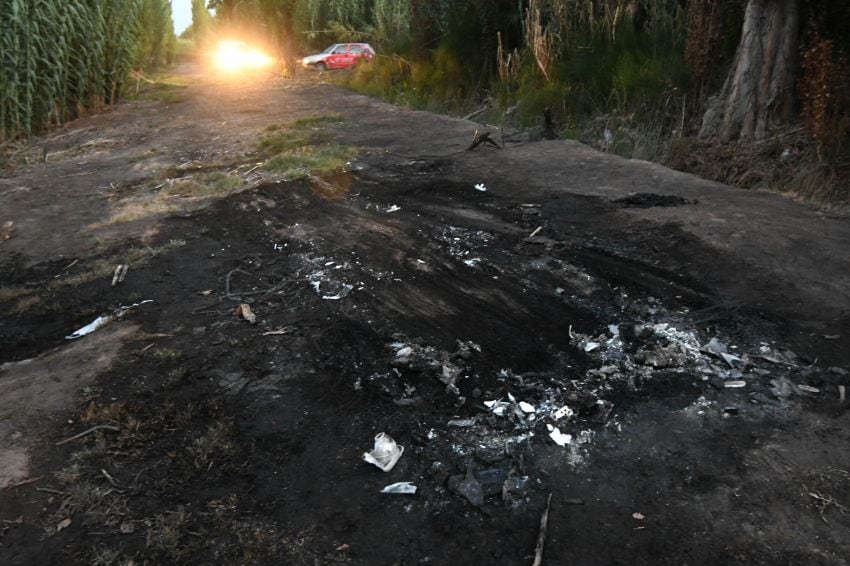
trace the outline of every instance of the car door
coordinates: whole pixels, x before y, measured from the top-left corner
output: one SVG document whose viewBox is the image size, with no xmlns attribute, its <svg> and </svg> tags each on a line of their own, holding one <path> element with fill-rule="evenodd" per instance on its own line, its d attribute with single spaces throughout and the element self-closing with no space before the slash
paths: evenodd
<svg viewBox="0 0 850 566">
<path fill-rule="evenodd" d="M 340 44 L 335 48 L 330 56 L 325 61 L 326 66 L 330 69 L 337 69 L 345 67 L 348 55 L 348 46 L 345 44 Z"/>
<path fill-rule="evenodd" d="M 350 65 L 356 65 L 363 56 L 363 46 L 356 44 L 352 44 L 349 49 L 350 61 Z"/>
</svg>

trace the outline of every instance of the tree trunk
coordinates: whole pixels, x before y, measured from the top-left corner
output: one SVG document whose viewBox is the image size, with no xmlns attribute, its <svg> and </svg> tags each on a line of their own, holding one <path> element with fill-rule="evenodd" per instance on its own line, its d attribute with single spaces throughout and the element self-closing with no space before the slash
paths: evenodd
<svg viewBox="0 0 850 566">
<path fill-rule="evenodd" d="M 709 100 L 699 135 L 700 138 L 716 137 L 725 142 L 740 139 L 763 139 L 773 127 L 788 123 L 792 118 L 799 19 L 799 0 L 749 0 L 746 9 L 741 38 L 733 64 L 720 93 Z"/>
</svg>

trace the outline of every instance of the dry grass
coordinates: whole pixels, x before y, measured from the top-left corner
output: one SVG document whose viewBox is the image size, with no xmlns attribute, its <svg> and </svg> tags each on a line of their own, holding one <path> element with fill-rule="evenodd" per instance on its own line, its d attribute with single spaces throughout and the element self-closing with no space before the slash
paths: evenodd
<svg viewBox="0 0 850 566">
<path fill-rule="evenodd" d="M 80 462 L 74 462 L 55 472 L 54 477 L 62 483 L 66 485 L 76 484 L 82 480 L 83 476 L 83 468 Z"/>
<path fill-rule="evenodd" d="M 167 243 L 156 247 L 133 247 L 122 253 L 107 258 L 96 260 L 86 266 L 85 271 L 57 279 L 52 280 L 48 285 L 52 290 L 71 286 L 78 286 L 99 279 L 111 279 L 116 266 L 120 264 L 126 264 L 133 268 L 137 268 L 148 263 L 151 259 L 170 252 L 186 244 L 185 240 L 172 240 Z"/>
<path fill-rule="evenodd" d="M 111 403 L 107 405 L 98 405 L 92 401 L 80 415 L 80 421 L 89 424 L 97 424 L 106 422 L 119 423 L 126 421 L 129 414 L 124 403 Z"/>
<path fill-rule="evenodd" d="M 334 124 L 339 124 L 344 122 L 344 117 L 338 113 L 329 113 L 331 114 L 313 115 L 295 120 L 291 125 L 292 128 L 299 129 L 321 127 Z"/>
<path fill-rule="evenodd" d="M 122 200 L 115 205 L 107 218 L 87 226 L 91 231 L 110 226 L 197 209 L 202 203 L 197 202 L 205 199 L 229 195 L 235 190 L 245 185 L 246 181 L 239 175 L 220 171 L 200 172 L 213 167 L 226 167 L 224 165 L 201 166 L 192 174 L 186 176 L 184 171 L 170 170 L 146 183 L 144 188 L 155 192 Z"/>
<path fill-rule="evenodd" d="M 81 518 L 83 525 L 101 525 L 109 527 L 114 527 L 118 525 L 127 511 L 126 500 L 118 494 L 114 488 L 97 485 L 83 481 L 70 485 L 65 498 L 54 516 L 58 520 L 70 516 Z"/>
<path fill-rule="evenodd" d="M 106 138 L 95 138 L 73 147 L 49 153 L 44 153 L 44 161 L 49 162 L 60 161 L 109 150 L 122 143 L 122 140 Z"/>
<path fill-rule="evenodd" d="M 190 534 L 188 530 L 190 515 L 182 506 L 175 511 L 157 515 L 153 519 L 147 533 L 147 546 L 172 560 L 178 561 L 189 551 L 184 541 Z"/>
<path fill-rule="evenodd" d="M 181 351 L 175 349 L 167 348 L 159 348 L 154 350 L 152 356 L 157 360 L 164 363 L 174 363 L 182 359 L 183 355 Z"/>
<path fill-rule="evenodd" d="M 91 560 L 91 566 L 116 566 L 121 565 L 128 566 L 135 563 L 131 560 L 125 560 L 121 552 L 110 548 L 103 547 L 95 551 L 95 552 Z"/>
<path fill-rule="evenodd" d="M 321 175 L 344 170 L 347 164 L 358 152 L 355 148 L 327 142 L 330 138 L 326 130 L 327 126 L 340 123 L 344 119 L 338 114 L 309 116 L 299 119 L 286 126 L 272 124 L 266 128 L 267 134 L 261 137 L 258 144 L 258 151 L 269 158 L 263 165 L 264 170 L 280 175 L 289 180 L 304 178 L 314 175 Z"/>
<path fill-rule="evenodd" d="M 842 163 L 837 160 L 825 160 L 819 155 L 809 139 L 800 130 L 790 130 L 767 140 L 729 144 L 689 139 L 678 140 L 673 143 L 664 164 L 672 168 L 745 189 L 762 189 L 797 196 L 818 207 L 824 207 L 835 214 L 840 214 L 850 206 L 850 163 Z"/>
<path fill-rule="evenodd" d="M 102 221 L 91 224 L 87 227 L 93 230 L 113 225 L 131 222 L 151 217 L 171 214 L 185 209 L 179 203 L 159 198 L 143 199 L 145 200 L 136 199 L 125 201 L 121 203 L 113 210 L 108 218 Z"/>
<path fill-rule="evenodd" d="M 0 287 L 0 302 L 4 302 L 13 300 L 30 294 L 32 292 L 26 288 L 16 287 Z"/>
<path fill-rule="evenodd" d="M 167 182 L 160 195 L 187 197 L 207 197 L 228 194 L 235 189 L 244 185 L 245 181 L 240 176 L 219 172 L 214 172 L 196 176 L 192 176 Z"/>
<path fill-rule="evenodd" d="M 40 298 L 33 296 L 30 296 L 19 299 L 11 309 L 9 313 L 18 315 L 23 314 L 33 309 L 42 305 L 42 302 Z"/>
<path fill-rule="evenodd" d="M 194 464 L 197 469 L 209 470 L 216 460 L 221 460 L 229 458 L 234 452 L 232 422 L 222 420 L 210 425 L 206 433 L 195 439 L 189 449 L 190 453 L 194 458 Z"/>
<path fill-rule="evenodd" d="M 318 146 L 308 146 L 283 152 L 268 160 L 262 167 L 267 170 L 280 175 L 290 180 L 304 178 L 314 175 L 321 175 L 343 171 L 348 163 L 358 153 L 355 148 L 333 144 Z"/>
</svg>

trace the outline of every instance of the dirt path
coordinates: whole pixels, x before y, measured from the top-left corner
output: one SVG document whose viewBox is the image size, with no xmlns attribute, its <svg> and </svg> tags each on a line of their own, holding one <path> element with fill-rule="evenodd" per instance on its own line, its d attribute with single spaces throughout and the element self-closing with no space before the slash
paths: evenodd
<svg viewBox="0 0 850 566">
<path fill-rule="evenodd" d="M 391 106 L 323 84 L 316 76 L 229 86 L 182 69 L 191 85 L 167 101 L 140 101 L 85 119 L 38 142 L 43 160 L 0 177 L 0 222 L 14 221 L 13 237 L 0 243 L 0 501 L 0 564 L 531 564 L 541 512 L 553 495 L 543 564 L 847 564 L 850 472 L 846 402 L 850 344 L 850 221 L 828 218 L 774 195 L 738 191 L 649 164 L 627 161 L 569 142 L 508 143 L 506 148 L 465 151 L 478 124 Z M 257 148 L 259 139 L 310 116 L 299 134 L 359 149 L 344 173 L 291 181 L 271 172 Z M 384 473 L 361 459 L 379 432 L 389 433 L 405 450 L 394 469 Z M 189 194 L 189 181 L 210 172 L 240 181 L 223 196 Z M 65 337 L 102 315 L 110 324 L 76 341 Z M 383 486 L 408 480 L 418 486 L 416 495 L 381 494 Z M 117 264 L 130 265 L 125 282 L 110 284 Z M 257 324 L 233 314 L 239 304 L 249 304 Z"/>
</svg>

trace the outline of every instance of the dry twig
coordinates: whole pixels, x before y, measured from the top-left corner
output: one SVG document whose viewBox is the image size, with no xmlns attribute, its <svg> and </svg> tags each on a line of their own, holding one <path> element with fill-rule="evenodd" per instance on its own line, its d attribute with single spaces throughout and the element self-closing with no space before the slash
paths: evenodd
<svg viewBox="0 0 850 566">
<path fill-rule="evenodd" d="M 27 479 L 11 485 L 6 486 L 4 489 L 9 490 L 26 485 L 32 483 L 36 482 L 42 479 L 45 476 L 38 476 L 38 477 Z"/>
<path fill-rule="evenodd" d="M 98 425 L 71 437 L 56 443 L 56 446 L 60 446 L 73 441 L 84 437 L 98 430 L 110 430 L 116 432 L 120 432 L 120 428 L 110 425 Z"/>
<path fill-rule="evenodd" d="M 531 566 L 541 566 L 542 564 L 543 552 L 545 544 L 548 523 L 548 519 L 552 496 L 551 492 L 547 499 L 547 505 L 541 517 L 539 534 L 537 542 L 534 561 Z"/>
</svg>

